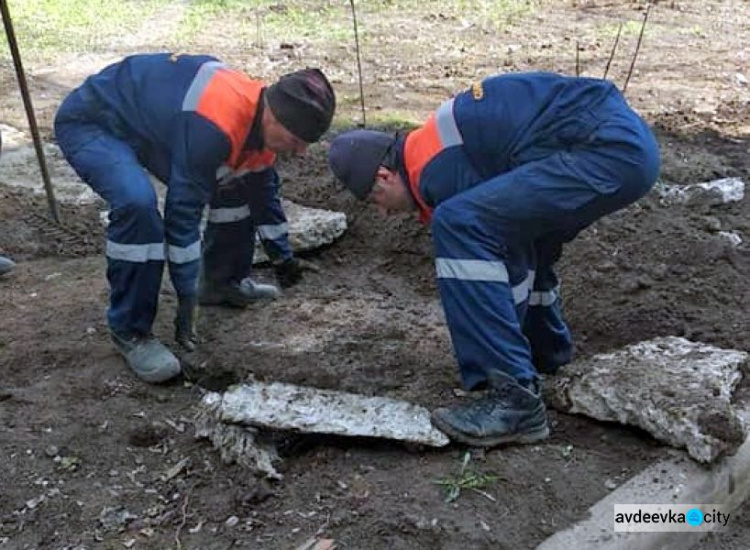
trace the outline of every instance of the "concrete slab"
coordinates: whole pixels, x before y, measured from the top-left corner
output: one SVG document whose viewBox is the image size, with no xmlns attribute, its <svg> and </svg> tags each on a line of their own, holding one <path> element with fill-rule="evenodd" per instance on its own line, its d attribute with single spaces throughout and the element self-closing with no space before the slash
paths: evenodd
<svg viewBox="0 0 750 550">
<path fill-rule="evenodd" d="M 223 422 L 276 430 L 290 430 L 309 433 L 319 433 L 346 436 L 384 438 L 439 447 L 447 445 L 449 441 L 447 437 L 431 425 L 428 410 L 412 403 L 381 397 L 371 397 L 329 390 L 324 390 L 279 383 L 255 383 L 235 386 L 223 394 L 219 406 L 220 418 Z M 213 406 L 212 402 L 202 404 Z"/>
<path fill-rule="evenodd" d="M 711 462 L 724 452 L 731 453 L 745 440 L 745 430 L 731 401 L 733 391 L 742 376 L 741 369 L 747 366 L 748 354 L 737 350 L 726 350 L 676 337 L 666 337 L 638 343 L 612 353 L 597 355 L 564 367 L 545 384 L 545 397 L 549 405 L 561 411 L 589 416 L 598 420 L 617 422 L 642 428 L 658 439 L 678 448 L 686 448 L 692 458 L 702 462 Z"/>
<path fill-rule="evenodd" d="M 537 550 L 685 550 L 705 536 L 707 532 L 670 532 L 620 533 L 614 531 L 614 504 L 710 504 L 722 508 L 724 513 L 731 513 L 750 497 L 750 439 L 747 439 L 733 456 L 724 457 L 709 467 L 702 466 L 689 459 L 684 453 L 676 452 L 672 458 L 656 463 L 625 483 L 589 509 L 589 517 L 570 528 L 555 534 L 538 546 Z M 746 423 L 750 419 L 750 410 L 746 409 L 739 414 Z"/>
<path fill-rule="evenodd" d="M 214 392 L 209 392 L 203 397 L 200 408 L 195 420 L 195 438 L 207 438 L 219 452 L 222 460 L 226 463 L 236 463 L 268 478 L 280 480 L 283 476 L 278 472 L 275 466 L 280 462 L 276 447 L 269 435 L 261 430 L 248 426 L 244 426 L 222 422 L 222 394 Z"/>
<path fill-rule="evenodd" d="M 724 178 L 707 182 L 682 185 L 662 184 L 657 186 L 656 190 L 664 203 L 671 204 L 685 204 L 697 201 L 704 201 L 711 205 L 742 201 L 744 197 L 745 182 L 739 178 Z"/>
</svg>

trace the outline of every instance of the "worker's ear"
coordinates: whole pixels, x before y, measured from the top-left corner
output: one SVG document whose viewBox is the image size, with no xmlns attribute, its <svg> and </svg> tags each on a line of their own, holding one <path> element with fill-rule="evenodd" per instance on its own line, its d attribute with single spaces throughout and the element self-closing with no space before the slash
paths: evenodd
<svg viewBox="0 0 750 550">
<path fill-rule="evenodd" d="M 376 181 L 381 182 L 385 182 L 383 183 L 389 184 L 393 182 L 395 177 L 395 172 L 392 171 L 384 166 L 381 165 L 378 169 L 376 173 Z"/>
</svg>

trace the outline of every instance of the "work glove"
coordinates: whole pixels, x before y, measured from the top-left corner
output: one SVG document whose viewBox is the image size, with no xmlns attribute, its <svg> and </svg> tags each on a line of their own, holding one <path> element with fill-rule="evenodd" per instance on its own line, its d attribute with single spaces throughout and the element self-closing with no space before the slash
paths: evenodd
<svg viewBox="0 0 750 550">
<path fill-rule="evenodd" d="M 288 288 L 298 283 L 302 280 L 304 271 L 312 271 L 319 272 L 320 270 L 316 265 L 311 262 L 293 257 L 291 257 L 280 263 L 273 265 L 278 283 L 283 288 Z"/>
<path fill-rule="evenodd" d="M 176 316 L 174 321 L 175 325 L 175 339 L 177 343 L 183 347 L 186 351 L 191 352 L 195 350 L 198 342 L 198 339 L 195 330 L 195 321 L 197 306 L 197 298 L 193 296 L 191 297 L 183 297 L 179 299 Z"/>
</svg>

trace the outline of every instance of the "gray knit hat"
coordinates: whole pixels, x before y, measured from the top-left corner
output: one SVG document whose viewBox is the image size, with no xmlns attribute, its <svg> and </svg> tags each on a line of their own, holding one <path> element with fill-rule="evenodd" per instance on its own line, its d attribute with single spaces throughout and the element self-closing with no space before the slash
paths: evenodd
<svg viewBox="0 0 750 550">
<path fill-rule="evenodd" d="M 396 141 L 396 136 L 382 132 L 369 130 L 354 130 L 343 134 L 334 139 L 329 149 L 328 158 L 330 167 L 335 176 L 360 200 L 366 199 L 373 187 L 377 171 Z"/>
</svg>

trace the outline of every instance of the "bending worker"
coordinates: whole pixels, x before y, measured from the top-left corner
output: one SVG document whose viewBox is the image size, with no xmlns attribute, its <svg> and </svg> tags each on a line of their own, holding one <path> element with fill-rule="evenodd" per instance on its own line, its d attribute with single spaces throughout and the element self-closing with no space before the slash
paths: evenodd
<svg viewBox="0 0 750 550">
<path fill-rule="evenodd" d="M 55 133 L 62 152 L 81 178 L 110 204 L 106 246 L 107 274 L 111 290 L 107 317 L 112 340 L 135 374 L 147 382 L 164 382 L 181 372 L 178 360 L 168 348 L 151 335 L 165 260 L 179 301 L 175 324 L 175 339 L 189 350 L 195 346 L 193 319 L 196 302 L 242 306 L 257 298 L 277 296 L 276 286 L 255 284 L 250 277 L 256 229 L 276 266 L 281 283 L 291 284 L 299 280 L 300 268 L 289 247 L 285 217 L 278 198 L 278 176 L 272 167 L 277 153 L 301 154 L 329 128 L 335 106 L 334 92 L 322 72 L 311 68 L 286 75 L 270 86 L 231 69 L 211 56 L 151 54 L 130 56 L 90 77 L 64 100 L 55 118 Z M 149 172 L 168 186 L 162 221 Z M 210 204 L 201 272 L 201 217 L 205 204 Z"/>
<path fill-rule="evenodd" d="M 560 257 L 562 244 L 599 218 L 631 204 L 649 191 L 658 176 L 659 158 L 657 142 L 646 124 L 630 109 L 617 89 L 608 81 L 540 73 L 491 76 L 442 104 L 424 125 L 402 137 L 363 129 L 345 133 L 334 140 L 328 153 L 332 171 L 356 197 L 374 202 L 382 212 L 417 210 L 420 220 L 431 225 L 439 292 L 464 386 L 468 389 L 488 389 L 481 396 L 454 408 L 439 408 L 432 413 L 432 423 L 455 440 L 475 446 L 491 446 L 510 442 L 529 443 L 547 438 L 549 430 L 537 372 L 551 373 L 571 359 L 572 339 L 561 313 L 558 282 L 552 267 Z"/>
</svg>

